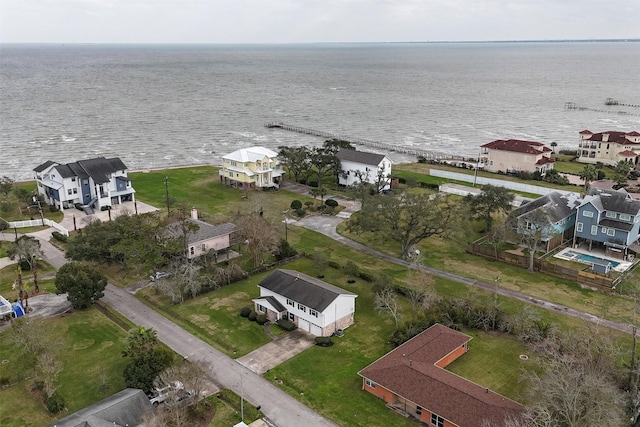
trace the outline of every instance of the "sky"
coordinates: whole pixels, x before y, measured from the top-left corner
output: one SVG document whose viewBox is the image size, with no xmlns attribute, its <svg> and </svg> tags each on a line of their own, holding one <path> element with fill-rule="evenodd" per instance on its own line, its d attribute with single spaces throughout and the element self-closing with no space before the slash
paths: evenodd
<svg viewBox="0 0 640 427">
<path fill-rule="evenodd" d="M 0 0 L 0 43 L 282 43 L 456 41 L 622 39 L 640 38 L 640 0 Z"/>
</svg>

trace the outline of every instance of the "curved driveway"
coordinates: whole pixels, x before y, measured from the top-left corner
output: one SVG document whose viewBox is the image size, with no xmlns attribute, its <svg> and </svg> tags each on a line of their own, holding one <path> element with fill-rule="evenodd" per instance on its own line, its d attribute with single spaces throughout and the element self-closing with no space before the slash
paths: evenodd
<svg viewBox="0 0 640 427">
<path fill-rule="evenodd" d="M 534 304 L 546 309 L 559 312 L 574 317 L 626 333 L 633 334 L 631 325 L 611 321 L 561 305 L 531 297 L 516 291 L 501 288 L 491 284 L 429 267 L 420 267 L 427 273 L 471 286 L 479 287 L 491 292 L 496 292 L 501 295 L 525 302 L 530 304 Z M 333 239 L 360 251 L 381 259 L 410 268 L 415 268 L 414 264 L 399 258 L 381 252 L 361 244 L 338 234 L 336 228 L 344 219 L 331 216 L 314 216 L 303 218 L 292 224 L 319 232 Z"/>
</svg>

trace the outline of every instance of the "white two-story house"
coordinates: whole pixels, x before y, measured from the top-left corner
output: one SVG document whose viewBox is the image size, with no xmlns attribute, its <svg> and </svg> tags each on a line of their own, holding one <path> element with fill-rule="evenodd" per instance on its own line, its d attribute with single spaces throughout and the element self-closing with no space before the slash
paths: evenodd
<svg viewBox="0 0 640 427">
<path fill-rule="evenodd" d="M 377 186 L 378 192 L 390 189 L 392 162 L 385 155 L 362 151 L 346 149 L 342 149 L 337 152 L 336 156 L 340 162 L 340 172 L 338 178 L 339 185 L 349 186 L 358 184 L 364 182 Z"/>
<path fill-rule="evenodd" d="M 330 336 L 339 329 L 345 329 L 354 322 L 355 308 L 355 300 L 357 295 L 302 273 L 292 270 L 278 269 L 259 283 L 260 297 L 253 300 L 256 312 L 266 314 L 268 319 L 273 322 L 282 319 L 288 319 L 302 329 L 316 336 Z"/>
<path fill-rule="evenodd" d="M 44 196 L 45 202 L 62 210 L 80 205 L 96 209 L 106 209 L 114 205 L 129 201 L 135 201 L 135 191 L 127 174 L 127 166 L 118 158 L 108 158 L 101 157 L 64 164 L 48 161 L 38 166 L 34 170 L 38 193 Z"/>
</svg>

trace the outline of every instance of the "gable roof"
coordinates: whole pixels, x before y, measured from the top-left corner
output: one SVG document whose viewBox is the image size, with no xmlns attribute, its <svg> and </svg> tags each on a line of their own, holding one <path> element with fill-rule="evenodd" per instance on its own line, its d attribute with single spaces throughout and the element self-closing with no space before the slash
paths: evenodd
<svg viewBox="0 0 640 427">
<path fill-rule="evenodd" d="M 52 161 L 48 161 L 35 168 L 34 171 L 41 172 L 51 165 L 56 165 L 55 167 L 63 178 L 77 177 L 81 179 L 91 177 L 95 183 L 100 184 L 105 183 L 110 181 L 110 174 L 127 169 L 126 165 L 118 158 L 112 158 L 108 159 L 103 157 L 88 159 L 65 164 L 60 164 Z"/>
<path fill-rule="evenodd" d="M 590 195 L 597 199 L 603 210 L 608 211 L 621 213 L 625 214 L 636 215 L 640 214 L 640 200 L 635 200 L 623 189 L 617 190 L 610 190 L 592 189 L 589 194 Z"/>
<path fill-rule="evenodd" d="M 261 281 L 258 286 L 269 290 L 313 309 L 319 312 L 323 312 L 327 307 L 341 295 L 357 297 L 357 295 L 335 286 L 297 271 L 284 269 L 278 269 Z"/>
<path fill-rule="evenodd" d="M 50 166 L 55 164 L 55 162 L 49 160 L 33 169 L 35 170 L 34 171 L 39 173 L 45 170 Z"/>
<path fill-rule="evenodd" d="M 386 156 L 381 154 L 371 153 L 373 152 L 360 151 L 348 149 L 340 149 L 336 154 L 337 158 L 341 161 L 350 161 L 369 165 L 378 166 Z"/>
<path fill-rule="evenodd" d="M 153 412 L 154 409 L 148 398 L 141 389 L 127 388 L 92 405 L 78 411 L 47 426 L 48 427 L 121 427 L 128 426 L 133 427 L 140 423 L 142 415 L 146 413 Z"/>
<path fill-rule="evenodd" d="M 483 420 L 490 420 L 499 425 L 503 424 L 506 417 L 520 415 L 524 409 L 520 404 L 436 366 L 435 364 L 472 338 L 439 324 L 435 324 L 363 369 L 358 374 L 428 410 L 462 427 L 481 427 Z"/>
<path fill-rule="evenodd" d="M 501 151 L 506 151 L 537 155 L 543 153 L 553 151 L 542 143 L 538 142 L 528 141 L 510 139 L 508 140 L 496 140 L 481 146 L 481 148 L 488 148 Z"/>
<path fill-rule="evenodd" d="M 555 191 L 548 194 L 523 205 L 512 211 L 511 215 L 518 218 L 528 214 L 538 209 L 542 209 L 551 222 L 556 222 L 571 215 L 576 212 L 577 208 L 582 202 L 578 194 L 574 193 L 563 195 Z"/>
<path fill-rule="evenodd" d="M 267 148 L 258 146 L 243 148 L 237 150 L 222 157 L 224 159 L 240 162 L 254 162 L 258 160 L 262 160 L 264 157 L 268 157 L 271 159 L 277 157 L 277 153 Z"/>
<path fill-rule="evenodd" d="M 183 220 L 186 222 L 189 229 L 187 235 L 187 243 L 192 244 L 229 234 L 237 230 L 237 226 L 232 223 L 225 223 L 214 225 L 195 219 L 190 218 Z M 183 232 L 180 222 L 175 222 L 167 226 L 167 234 L 171 237 L 176 238 L 181 237 Z"/>
</svg>

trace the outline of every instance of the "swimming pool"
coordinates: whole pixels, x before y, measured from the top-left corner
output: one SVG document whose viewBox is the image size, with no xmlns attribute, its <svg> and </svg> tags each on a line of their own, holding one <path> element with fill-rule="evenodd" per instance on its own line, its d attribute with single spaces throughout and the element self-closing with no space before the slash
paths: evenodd
<svg viewBox="0 0 640 427">
<path fill-rule="evenodd" d="M 583 253 L 570 250 L 568 250 L 557 255 L 562 255 L 562 258 L 569 259 L 589 264 L 593 263 L 595 261 L 606 263 L 610 263 L 612 268 L 617 268 L 620 262 L 605 258 L 598 257 Z"/>
</svg>

